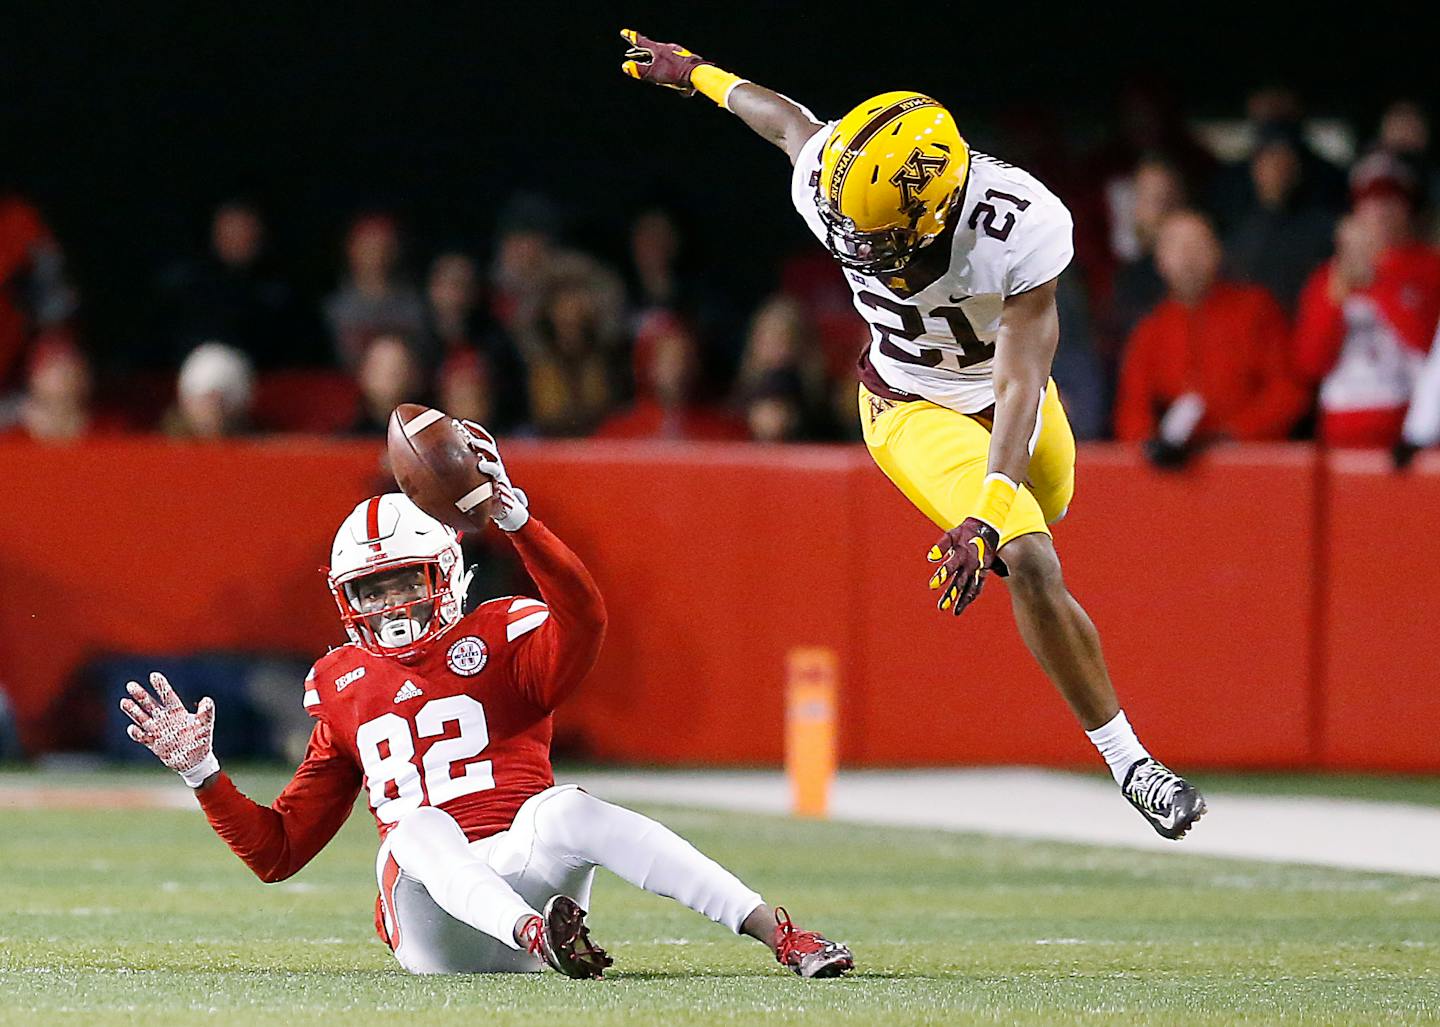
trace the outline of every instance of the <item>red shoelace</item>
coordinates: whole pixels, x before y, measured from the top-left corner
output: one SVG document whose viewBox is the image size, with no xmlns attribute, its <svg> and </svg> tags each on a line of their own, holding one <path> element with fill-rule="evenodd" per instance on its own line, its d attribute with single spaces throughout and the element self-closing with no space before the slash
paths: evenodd
<svg viewBox="0 0 1440 1027">
<path fill-rule="evenodd" d="M 794 925 L 788 913 L 783 907 L 775 907 L 776 925 L 776 950 L 777 960 L 785 965 L 794 966 L 806 955 L 822 950 L 825 944 L 816 932 L 801 930 Z"/>
<path fill-rule="evenodd" d="M 538 958 L 544 959 L 542 944 L 544 927 L 542 918 L 538 916 L 532 916 L 521 926 L 520 937 L 528 953 Z"/>
</svg>

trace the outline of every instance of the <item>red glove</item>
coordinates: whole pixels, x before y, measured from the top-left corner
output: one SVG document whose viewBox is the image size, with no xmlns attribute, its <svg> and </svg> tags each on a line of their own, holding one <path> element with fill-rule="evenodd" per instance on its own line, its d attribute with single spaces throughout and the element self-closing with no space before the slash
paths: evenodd
<svg viewBox="0 0 1440 1027">
<path fill-rule="evenodd" d="M 986 576 L 995 565 L 999 542 L 999 532 L 985 521 L 971 516 L 944 535 L 930 551 L 928 557 L 931 562 L 941 564 L 930 580 L 929 588 L 942 590 L 938 608 L 943 611 L 949 609 L 956 617 L 977 598 Z"/>
<path fill-rule="evenodd" d="M 689 97 L 697 91 L 689 79 L 696 67 L 715 63 L 704 59 L 678 44 L 657 42 L 639 34 L 635 30 L 625 29 L 619 34 L 632 45 L 625 53 L 626 60 L 622 63 L 622 71 L 630 77 L 680 91 Z"/>
</svg>

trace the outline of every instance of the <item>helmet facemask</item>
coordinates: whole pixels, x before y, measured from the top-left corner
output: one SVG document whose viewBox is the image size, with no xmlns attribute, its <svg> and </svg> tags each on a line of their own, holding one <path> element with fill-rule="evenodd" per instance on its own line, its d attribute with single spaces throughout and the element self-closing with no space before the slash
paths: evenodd
<svg viewBox="0 0 1440 1027">
<path fill-rule="evenodd" d="M 425 560 L 385 567 L 336 584 L 334 591 L 344 625 L 357 644 L 376 655 L 395 656 L 409 655 L 446 629 L 456 618 L 450 607 L 456 604 L 449 587 L 447 571 L 438 560 Z"/>
<path fill-rule="evenodd" d="M 942 226 L 942 231 L 924 235 L 913 227 L 918 222 L 923 209 L 914 212 L 910 227 L 890 227 L 869 231 L 857 230 L 854 220 L 841 214 L 833 208 L 824 195 L 818 192 L 815 197 L 817 210 L 826 230 L 826 246 L 833 257 L 843 266 L 873 277 L 900 274 L 923 248 L 943 233 L 944 218 L 954 204 L 958 191 L 940 204 L 935 216 Z"/>
</svg>

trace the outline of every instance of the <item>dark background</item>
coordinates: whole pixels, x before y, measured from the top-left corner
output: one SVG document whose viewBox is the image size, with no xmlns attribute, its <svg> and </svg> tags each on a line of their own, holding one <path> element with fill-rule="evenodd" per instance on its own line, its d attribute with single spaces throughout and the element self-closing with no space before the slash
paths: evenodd
<svg viewBox="0 0 1440 1027">
<path fill-rule="evenodd" d="M 1247 91 L 1276 81 L 1298 87 L 1312 113 L 1348 117 L 1366 138 L 1382 103 L 1401 94 L 1436 107 L 1440 89 L 1431 36 L 1417 21 L 1424 6 L 1327 9 L 1307 5 L 1133 6 L 926 3 L 806 4 L 581 3 L 325 5 L 180 3 L 157 5 L 0 2 L 0 186 L 16 185 L 39 202 L 66 248 L 99 354 L 144 347 L 142 297 L 160 264 L 197 246 L 214 202 L 237 192 L 259 199 L 273 221 L 276 251 L 295 280 L 317 295 L 335 280 L 343 225 L 357 209 L 386 208 L 401 214 L 419 251 L 458 243 L 484 255 L 500 204 L 517 188 L 540 189 L 564 200 L 574 239 L 603 253 L 623 239 L 622 224 L 639 204 L 659 196 L 687 208 L 713 271 L 744 293 L 771 279 L 775 261 L 804 231 L 787 202 L 784 159 L 702 99 L 689 102 L 620 77 L 621 26 L 684 43 L 732 70 L 783 91 L 828 117 L 883 89 L 910 88 L 934 94 L 949 104 L 974 144 L 985 150 L 1002 119 L 1028 107 L 1081 152 L 1101 140 L 1121 89 L 1134 80 L 1164 81 L 1190 116 L 1240 117 Z"/>
</svg>

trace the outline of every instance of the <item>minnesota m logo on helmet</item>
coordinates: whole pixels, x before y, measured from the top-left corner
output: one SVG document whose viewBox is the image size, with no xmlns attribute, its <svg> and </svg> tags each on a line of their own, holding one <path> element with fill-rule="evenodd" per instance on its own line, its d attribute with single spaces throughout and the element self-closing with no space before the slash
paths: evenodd
<svg viewBox="0 0 1440 1027">
<path fill-rule="evenodd" d="M 822 148 L 815 203 L 828 232 L 827 245 L 841 264 L 872 274 L 893 273 L 903 268 L 919 249 L 943 232 L 952 202 L 964 185 L 969 168 L 969 149 L 946 108 L 926 95 L 902 91 L 882 94 L 859 105 L 837 123 Z"/>
<path fill-rule="evenodd" d="M 916 215 L 923 212 L 924 201 L 919 199 L 919 195 L 931 181 L 943 172 L 950 160 L 946 154 L 926 155 L 921 149 L 915 148 L 902 168 L 890 177 L 890 182 L 900 189 L 902 210 L 913 210 Z"/>
</svg>

